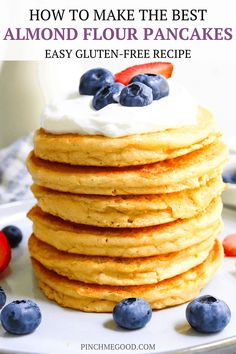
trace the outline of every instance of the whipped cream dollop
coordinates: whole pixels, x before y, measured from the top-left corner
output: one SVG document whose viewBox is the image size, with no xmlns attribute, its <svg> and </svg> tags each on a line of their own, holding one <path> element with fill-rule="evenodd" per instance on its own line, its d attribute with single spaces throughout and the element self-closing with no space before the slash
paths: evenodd
<svg viewBox="0 0 236 354">
<path fill-rule="evenodd" d="M 41 118 L 41 126 L 47 132 L 56 134 L 73 133 L 77 133 L 83 135 L 101 135 L 109 137 L 120 137 L 135 134 L 166 130 L 170 128 L 176 128 L 181 126 L 197 124 L 197 105 L 195 101 L 188 91 L 182 86 L 171 79 L 168 80 L 170 91 L 168 96 L 152 102 L 150 105 L 142 107 L 129 107 L 123 106 L 118 103 L 110 104 L 98 111 L 92 107 L 92 96 L 74 94 L 71 98 L 55 101 L 46 107 L 43 112 Z"/>
</svg>

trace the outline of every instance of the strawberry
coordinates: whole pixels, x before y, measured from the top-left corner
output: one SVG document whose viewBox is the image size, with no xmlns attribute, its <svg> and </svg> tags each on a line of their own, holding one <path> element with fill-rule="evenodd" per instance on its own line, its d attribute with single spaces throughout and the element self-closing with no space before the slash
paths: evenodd
<svg viewBox="0 0 236 354">
<path fill-rule="evenodd" d="M 236 257 L 236 234 L 231 234 L 224 238 L 223 243 L 224 250 L 225 256 L 232 257 Z"/>
<path fill-rule="evenodd" d="M 0 273 L 7 267 L 11 259 L 11 248 L 7 239 L 3 233 L 3 232 L 0 231 Z"/>
<path fill-rule="evenodd" d="M 130 81 L 135 75 L 142 74 L 160 74 L 166 77 L 166 78 L 170 78 L 172 74 L 173 69 L 173 65 L 171 63 L 167 62 L 151 62 L 153 63 L 149 63 L 137 65 L 130 67 L 116 74 L 115 75 L 115 81 L 121 83 L 125 85 L 128 85 Z"/>
</svg>

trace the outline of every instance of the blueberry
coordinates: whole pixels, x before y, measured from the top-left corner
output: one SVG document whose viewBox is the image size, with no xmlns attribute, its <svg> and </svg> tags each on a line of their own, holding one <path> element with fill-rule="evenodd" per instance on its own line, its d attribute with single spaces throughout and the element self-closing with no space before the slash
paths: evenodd
<svg viewBox="0 0 236 354">
<path fill-rule="evenodd" d="M 167 96 L 169 93 L 169 86 L 167 80 L 164 76 L 160 75 L 150 74 L 140 74 L 135 76 L 131 79 L 130 83 L 136 82 L 140 82 L 146 85 L 152 89 L 153 96 L 153 100 L 158 100 L 163 97 Z"/>
<path fill-rule="evenodd" d="M 115 84 L 105 86 L 100 89 L 95 95 L 93 98 L 92 104 L 95 109 L 98 110 L 112 103 L 116 103 L 119 102 L 119 98 L 121 90 L 124 88 L 124 85 L 123 85 L 119 83 L 113 83 Z"/>
<path fill-rule="evenodd" d="M 223 180 L 225 183 L 229 183 L 234 184 L 236 183 L 236 171 L 227 171 L 229 172 L 224 172 L 223 175 Z"/>
<path fill-rule="evenodd" d="M 138 329 L 144 327 L 150 320 L 152 316 L 152 311 L 150 306 L 144 299 L 140 298 L 129 298 L 123 300 L 116 305 L 113 310 L 113 318 L 116 323 L 121 327 L 128 329 Z"/>
<path fill-rule="evenodd" d="M 222 330 L 226 327 L 229 322 L 231 318 L 231 312 L 228 306 L 225 302 L 214 297 L 209 295 L 205 295 L 195 299 L 189 303 L 186 309 L 186 316 L 187 320 L 191 326 L 197 331 L 203 333 L 213 333 L 218 332 Z"/>
<path fill-rule="evenodd" d="M 152 89 L 144 84 L 139 82 L 135 82 L 130 84 L 122 89 L 120 96 L 120 104 L 124 106 L 139 106 L 139 107 L 148 105 L 152 103 L 153 99 Z"/>
<path fill-rule="evenodd" d="M 8 240 L 9 244 L 10 244 L 11 248 L 14 248 L 18 246 L 18 245 L 22 240 L 23 236 L 21 231 L 18 227 L 11 225 L 10 225 L 3 228 L 2 231 L 5 235 Z"/>
<path fill-rule="evenodd" d="M 79 89 L 79 93 L 83 95 L 95 95 L 98 90 L 107 85 L 110 85 L 114 83 L 114 78 L 113 74 L 109 71 L 103 68 L 95 68 L 88 71 L 83 74 L 80 80 Z"/>
<path fill-rule="evenodd" d="M 15 334 L 19 335 L 28 334 L 34 331 L 39 325 L 41 321 L 41 313 L 39 308 L 37 304 L 30 300 L 22 300 L 18 301 L 14 301 L 10 303 L 4 307 L 1 313 L 1 322 L 4 329 L 11 334 Z"/>
<path fill-rule="evenodd" d="M 5 305 L 6 301 L 6 295 L 4 291 L 0 285 L 0 309 Z"/>
</svg>

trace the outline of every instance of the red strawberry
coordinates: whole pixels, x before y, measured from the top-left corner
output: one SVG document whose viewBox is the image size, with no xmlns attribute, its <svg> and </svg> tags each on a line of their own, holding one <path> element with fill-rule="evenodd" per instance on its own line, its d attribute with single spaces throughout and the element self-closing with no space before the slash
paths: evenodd
<svg viewBox="0 0 236 354">
<path fill-rule="evenodd" d="M 223 243 L 224 250 L 225 256 L 232 257 L 236 257 L 236 234 L 231 234 L 224 238 Z"/>
<path fill-rule="evenodd" d="M 146 73 L 153 74 L 160 74 L 166 77 L 167 78 L 171 77 L 173 69 L 173 65 L 171 63 L 167 62 L 152 62 L 154 63 L 149 63 L 137 65 L 130 67 L 116 74 L 115 75 L 115 81 L 121 83 L 125 85 L 128 85 L 130 81 L 135 75 L 142 74 L 148 74 Z"/>
<path fill-rule="evenodd" d="M 11 259 L 11 249 L 8 241 L 4 234 L 0 230 L 0 273 L 7 267 Z"/>
</svg>

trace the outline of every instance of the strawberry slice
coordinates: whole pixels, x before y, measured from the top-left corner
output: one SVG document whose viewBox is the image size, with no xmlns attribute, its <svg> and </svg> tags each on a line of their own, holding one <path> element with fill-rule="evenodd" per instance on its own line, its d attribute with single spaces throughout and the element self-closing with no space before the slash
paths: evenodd
<svg viewBox="0 0 236 354">
<path fill-rule="evenodd" d="M 172 74 L 173 69 L 173 65 L 171 63 L 167 62 L 154 62 L 150 63 L 147 63 L 133 66 L 126 69 L 116 74 L 115 75 L 115 81 L 121 83 L 125 85 L 128 85 L 130 81 L 135 75 L 142 74 L 160 74 L 166 77 L 166 78 L 170 78 Z"/>
<path fill-rule="evenodd" d="M 3 232 L 0 231 L 0 273 L 7 267 L 11 259 L 11 248 L 7 239 L 3 233 Z"/>
<path fill-rule="evenodd" d="M 236 257 L 236 234 L 231 234 L 224 238 L 223 243 L 224 250 L 225 256 L 230 257 Z"/>
</svg>

